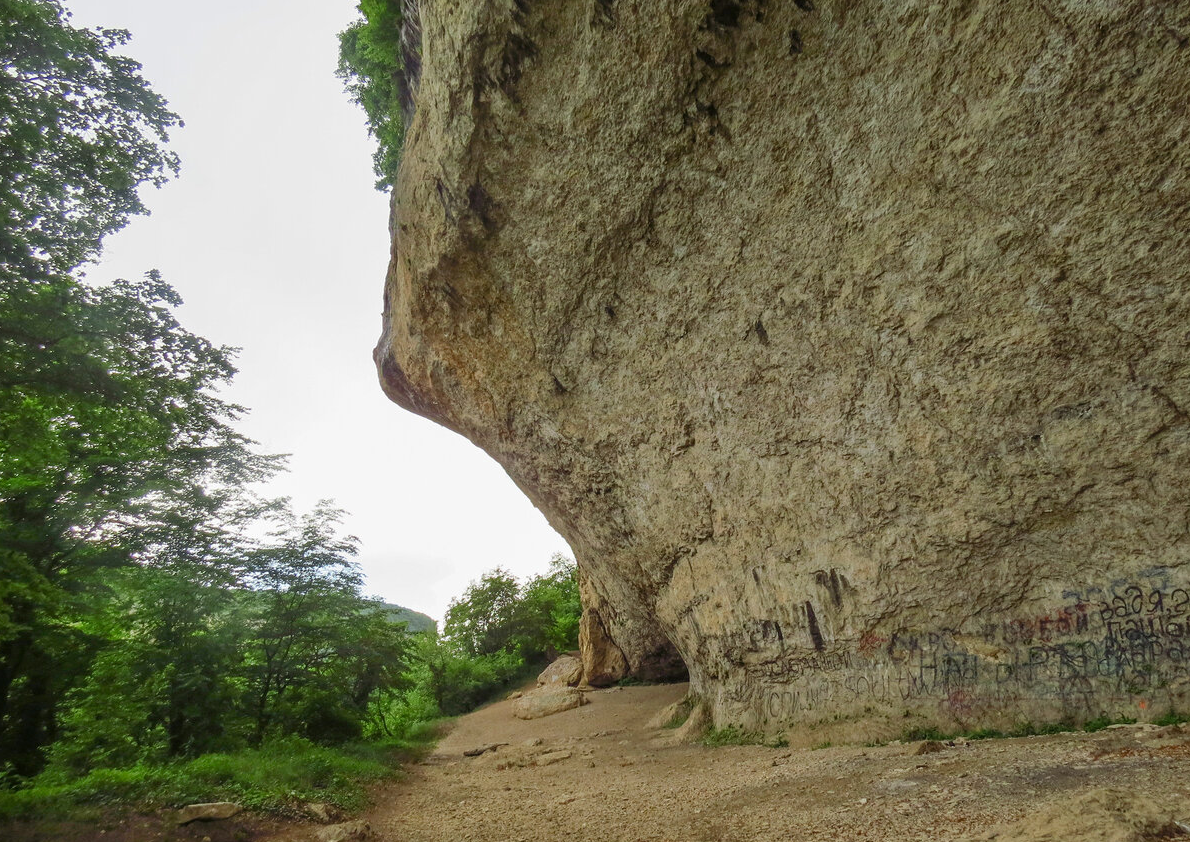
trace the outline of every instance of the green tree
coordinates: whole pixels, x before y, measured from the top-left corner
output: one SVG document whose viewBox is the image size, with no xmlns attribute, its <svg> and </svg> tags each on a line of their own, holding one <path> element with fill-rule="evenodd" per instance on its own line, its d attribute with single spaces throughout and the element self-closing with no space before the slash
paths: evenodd
<svg viewBox="0 0 1190 842">
<path fill-rule="evenodd" d="M 179 168 L 177 157 L 164 148 L 169 129 L 181 122 L 140 75 L 137 62 L 112 53 L 130 39 L 125 30 L 74 28 L 58 0 L 0 0 L 0 116 L 0 280 L 7 282 L 65 273 L 98 255 L 103 237 L 125 225 L 130 216 L 147 212 L 136 190 L 144 182 L 160 185 Z"/>
<path fill-rule="evenodd" d="M 0 571 L 0 756 L 12 758 L 21 773 L 37 769 L 41 750 L 56 734 L 57 703 L 102 642 L 83 621 L 110 594 L 108 570 L 159 558 L 168 549 L 187 545 L 196 555 L 205 529 L 219 535 L 220 514 L 244 487 L 276 469 L 276 459 L 255 455 L 251 443 L 231 427 L 241 410 L 215 393 L 233 375 L 232 353 L 184 330 L 170 312 L 181 300 L 153 273 L 144 280 L 91 289 L 68 278 L 0 285 Z"/>
<path fill-rule="evenodd" d="M 373 157 L 378 189 L 391 188 L 397 172 L 406 128 L 405 115 L 412 107 L 410 84 L 418 72 L 420 45 L 411 41 L 409 36 L 420 37 L 405 25 L 403 0 L 361 0 L 358 7 L 361 17 L 340 34 L 340 56 L 338 73 L 352 99 L 364 109 L 370 134 L 377 139 L 378 148 Z"/>
<path fill-rule="evenodd" d="M 240 697 L 234 678 L 245 628 L 238 615 L 231 577 L 219 564 L 196 566 L 174 565 L 169 569 L 135 567 L 110 577 L 112 594 L 101 616 L 109 616 L 107 637 L 79 686 L 69 693 L 63 705 L 61 734 L 50 751 L 51 765 L 63 771 L 84 772 L 97 767 L 115 767 L 233 747 L 236 742 L 234 712 Z"/>
<path fill-rule="evenodd" d="M 581 604 L 577 580 L 577 570 L 574 561 L 556 553 L 551 559 L 548 572 L 531 578 L 522 589 L 521 649 L 528 658 L 542 657 L 553 658 L 557 653 L 577 649 Z"/>
<path fill-rule="evenodd" d="M 416 659 L 422 671 L 421 683 L 442 714 L 452 716 L 468 712 L 491 698 L 494 692 L 502 688 L 524 668 L 524 661 L 518 652 L 503 650 L 477 655 L 462 654 L 452 642 L 427 634 L 419 636 Z"/>
<path fill-rule="evenodd" d="M 487 655 L 513 650 L 522 630 L 523 619 L 519 583 L 512 574 L 500 567 L 482 575 L 478 582 L 472 582 L 462 596 L 449 603 L 443 626 L 444 637 L 461 653 L 471 657 Z"/>
<path fill-rule="evenodd" d="M 325 500 L 301 520 L 286 512 L 270 543 L 250 558 L 247 580 L 253 590 L 246 595 L 253 613 L 253 630 L 246 644 L 249 657 L 247 668 L 250 711 L 255 741 L 260 742 L 271 733 L 302 733 L 319 740 L 347 739 L 361 734 L 373 694 L 402 685 L 406 646 L 404 626 L 388 622 L 382 603 L 360 597 L 362 575 L 353 559 L 357 549 L 357 539 L 336 533 L 342 514 Z"/>
</svg>

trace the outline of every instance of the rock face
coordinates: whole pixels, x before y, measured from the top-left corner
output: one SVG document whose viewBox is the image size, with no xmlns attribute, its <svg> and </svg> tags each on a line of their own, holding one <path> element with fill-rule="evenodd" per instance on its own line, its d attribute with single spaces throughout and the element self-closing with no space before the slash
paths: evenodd
<svg viewBox="0 0 1190 842">
<path fill-rule="evenodd" d="M 202 822 L 224 820 L 231 818 L 239 814 L 244 808 L 235 802 L 209 802 L 207 803 L 198 803 L 186 806 L 179 810 L 175 818 L 177 825 L 183 825 L 198 821 Z"/>
<path fill-rule="evenodd" d="M 511 708 L 513 715 L 517 718 L 525 720 L 540 718 L 582 706 L 587 701 L 584 694 L 576 688 L 563 685 L 551 685 L 538 688 L 513 701 Z"/>
<path fill-rule="evenodd" d="M 583 681 L 583 665 L 580 659 L 568 654 L 564 654 L 556 659 L 540 673 L 536 679 L 538 686 L 577 686 Z"/>
<path fill-rule="evenodd" d="M 776 726 L 862 716 L 966 726 L 1109 715 L 1145 716 L 1187 702 L 1190 630 L 1190 6 L 1153 0 L 1056 0 L 1046 3 L 808 0 L 787 3 L 720 0 L 504 0 L 459 4 L 424 0 L 422 78 L 394 198 L 394 246 L 377 361 L 383 388 L 395 402 L 462 433 L 495 457 L 574 548 L 584 576 L 586 675 L 668 674 L 684 666 L 717 725 Z"/>
</svg>

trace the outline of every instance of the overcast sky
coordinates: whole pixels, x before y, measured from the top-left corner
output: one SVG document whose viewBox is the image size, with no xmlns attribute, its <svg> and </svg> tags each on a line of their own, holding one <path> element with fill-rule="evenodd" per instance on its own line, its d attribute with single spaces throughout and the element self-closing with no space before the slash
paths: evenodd
<svg viewBox="0 0 1190 842">
<path fill-rule="evenodd" d="M 373 188 L 371 145 L 360 110 L 348 100 L 335 74 L 338 33 L 355 17 L 356 0 L 211 0 L 198 4 L 159 0 L 65 0 L 75 25 L 129 29 L 133 38 L 122 52 L 143 63 L 143 74 L 187 124 L 173 135 L 171 147 L 182 157 L 182 175 L 164 189 L 143 194 L 152 213 L 106 241 L 105 261 L 87 271 L 94 281 L 137 276 L 155 267 L 186 299 L 179 318 L 188 329 L 215 342 L 240 347 L 239 374 L 229 396 L 252 410 L 240 427 L 268 452 L 291 453 L 290 470 L 268 490 L 291 497 L 301 510 L 328 496 L 350 513 L 346 528 L 361 539 L 361 559 L 369 592 L 440 619 L 448 602 L 484 571 L 500 564 L 521 576 L 546 570 L 551 553 L 571 551 L 492 459 L 463 438 L 391 404 L 379 390 L 370 354 L 380 331 L 381 296 L 388 255 L 386 197 Z"/>
</svg>

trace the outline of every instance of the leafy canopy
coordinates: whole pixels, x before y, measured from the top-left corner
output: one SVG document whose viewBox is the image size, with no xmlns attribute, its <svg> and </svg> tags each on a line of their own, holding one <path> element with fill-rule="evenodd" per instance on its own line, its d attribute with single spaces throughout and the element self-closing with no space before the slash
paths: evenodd
<svg viewBox="0 0 1190 842">
<path fill-rule="evenodd" d="M 339 35 L 340 56 L 337 74 L 343 81 L 350 97 L 364 109 L 370 134 L 377 140 L 378 147 L 373 157 L 378 189 L 389 189 L 395 180 L 405 133 L 405 124 L 402 112 L 402 97 L 407 96 L 406 59 L 409 50 L 402 48 L 403 0 L 361 0 L 358 7 L 361 17 Z"/>
<path fill-rule="evenodd" d="M 177 156 L 164 148 L 169 129 L 182 123 L 140 75 L 140 64 L 111 52 L 127 42 L 130 34 L 123 30 L 74 28 L 59 0 L 0 0 L 0 221 L 0 280 L 30 279 L 49 273 L 64 273 L 97 256 L 104 236 L 123 227 L 131 216 L 147 212 L 136 190 L 144 182 L 159 186 L 179 169 Z"/>
<path fill-rule="evenodd" d="M 0 285 L 0 570 L 0 754 L 17 760 L 18 772 L 37 768 L 42 748 L 57 729 L 57 704 L 110 634 L 105 622 L 121 568 L 178 569 L 185 564 L 215 576 L 210 560 L 234 551 L 240 525 L 259 509 L 242 489 L 276 470 L 278 459 L 255 454 L 251 442 L 232 427 L 241 408 L 222 399 L 217 391 L 233 374 L 232 352 L 185 331 L 172 316 L 178 295 L 153 273 L 143 280 L 90 288 L 67 276 Z"/>
<path fill-rule="evenodd" d="M 0 450 L 0 786 L 37 774 L 65 775 L 238 748 L 299 735 L 331 743 L 387 727 L 383 711 L 407 686 L 408 640 L 381 603 L 361 597 L 354 539 L 337 534 L 339 513 L 325 504 L 300 519 L 281 501 L 259 501 L 250 488 L 280 468 L 280 458 L 261 455 L 234 427 L 242 409 L 220 395 L 235 372 L 234 353 L 187 331 L 173 316 L 181 298 L 157 273 L 100 286 L 83 285 L 74 274 L 130 216 L 145 212 L 136 188 L 161 183 L 177 170 L 177 158 L 162 146 L 178 119 L 138 74 L 138 64 L 111 54 L 129 38 L 123 31 L 75 29 L 58 0 L 0 0 Z M 277 528 L 264 539 L 248 526 L 267 514 Z"/>
</svg>

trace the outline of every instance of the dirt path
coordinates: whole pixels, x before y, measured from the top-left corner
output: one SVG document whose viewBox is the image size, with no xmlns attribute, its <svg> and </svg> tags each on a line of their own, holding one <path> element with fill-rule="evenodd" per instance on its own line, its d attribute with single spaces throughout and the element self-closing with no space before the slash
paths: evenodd
<svg viewBox="0 0 1190 842">
<path fill-rule="evenodd" d="M 378 839 L 392 842 L 533 841 L 596 839 L 605 842 L 725 840 L 756 842 L 768 840 L 954 840 L 1046 810 L 1085 824 L 1036 839 L 1150 839 L 1155 835 L 1112 836 L 1110 808 L 1101 806 L 1103 787 L 1125 788 L 1122 804 L 1145 802 L 1176 817 L 1190 816 L 1190 732 L 1182 728 L 1122 727 L 1099 733 L 970 742 L 919 755 L 919 744 L 796 750 L 749 746 L 717 748 L 665 744 L 673 733 L 647 728 L 648 719 L 686 693 L 685 684 L 615 689 L 590 693 L 591 705 L 527 723 L 513 718 L 506 701 L 464 717 L 431 757 L 391 791 L 368 817 Z M 508 744 L 475 758 L 462 752 L 492 743 Z"/>
</svg>

